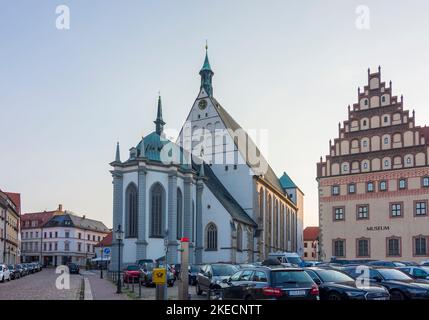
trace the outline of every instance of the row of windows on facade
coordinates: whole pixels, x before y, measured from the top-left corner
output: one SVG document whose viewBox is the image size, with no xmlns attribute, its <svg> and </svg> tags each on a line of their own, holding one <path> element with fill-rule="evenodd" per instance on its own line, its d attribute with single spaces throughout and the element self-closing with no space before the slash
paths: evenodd
<svg viewBox="0 0 429 320">
<path fill-rule="evenodd" d="M 308 255 L 308 252 L 304 252 L 304 257 L 306 258 L 310 257 Z M 315 252 L 311 252 L 311 257 L 314 258 L 315 258 Z"/>
<path fill-rule="evenodd" d="M 414 256 L 429 256 L 428 245 L 429 236 L 413 236 L 412 249 L 411 247 Z M 386 256 L 391 257 L 402 257 L 402 246 L 400 237 L 390 237 L 386 239 Z M 371 258 L 370 239 L 365 238 L 356 239 L 356 258 Z M 332 255 L 336 257 L 346 258 L 346 239 L 337 239 L 333 240 Z"/>
<path fill-rule="evenodd" d="M 359 170 L 360 167 L 362 171 L 363 170 L 370 170 L 370 160 L 367 159 L 360 162 L 358 161 L 353 161 L 352 166 L 352 170 Z M 386 160 L 386 157 L 383 162 L 383 167 L 382 169 L 386 170 L 391 169 L 392 160 L 388 156 Z M 396 156 L 393 160 L 394 167 L 403 165 L 402 161 L 402 157 Z M 372 159 L 372 168 L 375 170 L 379 170 L 380 166 L 379 159 Z M 412 156 L 408 155 L 404 159 L 406 166 L 413 166 L 413 160 Z M 350 167 L 348 163 L 344 163 L 341 168 L 343 173 L 349 173 Z M 424 154 L 422 153 L 422 157 L 419 158 L 417 165 L 421 165 L 425 163 L 424 158 Z M 339 165 L 334 163 L 332 171 L 334 171 L 334 165 Z"/>
<path fill-rule="evenodd" d="M 23 251 L 30 252 L 38 252 L 39 248 L 39 242 L 26 242 L 22 244 Z M 52 242 L 48 243 L 43 243 L 43 250 L 46 251 L 58 251 L 58 242 Z M 86 248 L 86 252 L 95 252 L 95 246 L 88 244 L 87 244 Z M 64 251 L 70 251 L 70 243 L 68 242 L 64 242 Z M 80 252 L 82 251 L 82 243 L 77 243 L 77 251 Z"/>
<path fill-rule="evenodd" d="M 400 178 L 397 183 L 398 190 L 403 190 L 407 189 L 408 185 L 406 178 Z M 378 191 L 388 191 L 389 187 L 387 180 L 383 180 L 378 182 Z M 366 192 L 370 193 L 376 191 L 376 183 L 371 181 L 366 183 Z M 340 196 L 341 186 L 339 185 L 333 185 L 331 188 L 331 194 L 334 196 Z M 356 194 L 356 183 L 351 183 L 347 185 L 347 194 Z M 423 177 L 421 180 L 421 187 L 429 187 L 429 177 Z"/>
<path fill-rule="evenodd" d="M 414 202 L 414 216 L 416 217 L 423 216 L 427 216 L 427 212 L 428 200 L 418 200 Z M 390 217 L 394 218 L 399 217 L 403 217 L 405 210 L 404 205 L 401 201 L 397 203 L 390 203 L 389 206 Z M 358 220 L 369 219 L 370 207 L 368 203 L 363 205 L 356 205 L 356 219 Z M 344 221 L 346 217 L 345 207 L 333 207 L 333 221 Z"/>
<path fill-rule="evenodd" d="M 39 238 L 39 232 L 35 230 L 34 234 L 31 230 L 30 232 L 26 231 L 28 232 L 23 232 L 21 233 L 22 237 L 22 239 L 33 239 L 33 234 L 35 238 Z M 54 232 L 44 232 L 44 238 L 48 238 L 48 234 L 50 238 L 58 238 L 58 232 L 56 231 Z M 92 235 L 92 241 L 101 241 L 101 236 Z M 70 233 L 71 232 L 67 231 L 64 234 L 64 238 L 70 238 Z M 91 242 L 91 235 L 87 233 L 87 240 Z M 78 239 L 82 239 L 82 233 L 78 233 Z"/>
<path fill-rule="evenodd" d="M 379 128 L 381 119 L 382 119 L 382 124 L 380 124 L 384 127 L 390 125 L 392 120 L 394 125 L 399 124 L 405 123 L 406 120 L 402 121 L 401 120 L 402 117 L 400 113 L 396 113 L 392 115 L 386 114 L 380 117 L 381 116 L 374 116 L 370 118 L 372 119 L 367 118 L 363 118 L 359 120 L 361 121 L 356 120 L 352 120 L 350 125 L 353 130 L 351 131 L 361 130 L 365 130 Z"/>
</svg>

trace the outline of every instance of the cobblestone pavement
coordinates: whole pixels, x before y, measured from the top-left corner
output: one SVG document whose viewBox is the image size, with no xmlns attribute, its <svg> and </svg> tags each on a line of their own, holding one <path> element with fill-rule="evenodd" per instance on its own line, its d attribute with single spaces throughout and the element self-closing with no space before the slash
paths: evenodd
<svg viewBox="0 0 429 320">
<path fill-rule="evenodd" d="M 79 299 L 82 277 L 79 275 L 74 274 L 70 275 L 70 289 L 57 289 L 56 285 L 56 281 L 60 274 L 56 274 L 54 269 L 49 268 L 33 274 L 28 275 L 22 278 L 16 280 L 12 280 L 8 282 L 0 283 L 0 300 L 74 300 Z"/>
</svg>

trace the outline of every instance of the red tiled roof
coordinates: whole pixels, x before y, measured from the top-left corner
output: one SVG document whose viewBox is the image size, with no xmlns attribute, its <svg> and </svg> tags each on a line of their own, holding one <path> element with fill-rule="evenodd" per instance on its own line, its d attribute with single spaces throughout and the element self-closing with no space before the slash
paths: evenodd
<svg viewBox="0 0 429 320">
<path fill-rule="evenodd" d="M 35 227 L 31 227 L 31 221 L 38 221 L 37 227 L 40 227 L 45 223 L 53 216 L 56 211 L 43 211 L 45 212 L 26 213 L 21 216 L 21 228 L 24 229 L 30 228 L 34 228 Z M 30 226 L 26 226 L 26 221 L 30 221 Z"/>
<path fill-rule="evenodd" d="M 304 230 L 304 241 L 313 241 L 317 240 L 319 235 L 320 231 L 319 227 L 306 227 Z"/>
<path fill-rule="evenodd" d="M 95 245 L 95 247 L 99 247 L 104 246 L 102 247 L 107 247 L 112 245 L 113 233 L 111 230 L 110 233 L 105 236 L 99 243 Z"/>
<path fill-rule="evenodd" d="M 21 202 L 20 193 L 16 193 L 6 192 L 5 193 L 15 205 L 17 209 L 18 214 L 20 215 L 21 213 Z"/>
</svg>

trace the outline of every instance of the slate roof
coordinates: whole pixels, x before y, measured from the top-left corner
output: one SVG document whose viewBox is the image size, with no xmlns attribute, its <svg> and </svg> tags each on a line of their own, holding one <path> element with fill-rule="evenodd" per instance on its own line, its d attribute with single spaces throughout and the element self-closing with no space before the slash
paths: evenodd
<svg viewBox="0 0 429 320">
<path fill-rule="evenodd" d="M 55 215 L 49 220 L 45 223 L 44 227 L 46 228 L 51 227 L 55 227 L 59 226 L 64 227 L 73 227 L 100 232 L 108 233 L 110 230 L 100 221 L 95 220 L 77 216 L 69 212 L 62 213 L 64 214 Z M 70 224 L 66 224 L 66 220 L 70 222 Z"/>
<path fill-rule="evenodd" d="M 314 227 L 306 227 L 303 232 L 303 235 L 304 241 L 314 241 L 318 239 L 320 231 L 320 228 L 318 227 L 312 226 Z"/>
<path fill-rule="evenodd" d="M 216 176 L 208 164 L 204 164 L 204 175 L 207 179 L 205 180 L 205 184 L 214 195 L 217 199 L 222 205 L 230 214 L 232 218 L 243 223 L 256 227 L 257 225 L 254 221 L 238 203 Z M 199 171 L 199 165 L 193 163 L 193 167 L 195 171 Z"/>
<path fill-rule="evenodd" d="M 277 176 L 274 171 L 263 156 L 258 148 L 251 138 L 247 133 L 229 114 L 218 102 L 215 98 L 211 97 L 210 98 L 226 128 L 234 131 L 242 129 L 245 133 L 247 138 L 247 144 L 245 145 L 242 143 L 239 145 L 234 141 L 241 155 L 246 162 L 248 166 L 252 168 L 256 175 L 263 175 L 264 179 L 270 183 L 276 190 L 282 194 L 285 194 Z M 260 162 L 264 165 L 259 166 L 261 169 L 252 165 L 252 164 Z M 267 168 L 266 172 L 260 171 L 264 168 Z M 255 155 L 259 155 L 258 157 Z"/>
</svg>

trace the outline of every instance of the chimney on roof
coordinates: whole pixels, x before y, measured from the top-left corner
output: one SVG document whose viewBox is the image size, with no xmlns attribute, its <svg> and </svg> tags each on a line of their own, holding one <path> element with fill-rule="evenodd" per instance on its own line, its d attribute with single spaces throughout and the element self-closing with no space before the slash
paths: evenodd
<svg viewBox="0 0 429 320">
<path fill-rule="evenodd" d="M 63 208 L 62 204 L 59 204 L 58 207 L 58 211 L 63 211 Z"/>
<path fill-rule="evenodd" d="M 83 215 L 82 218 L 85 219 L 86 217 L 87 216 Z"/>
</svg>

